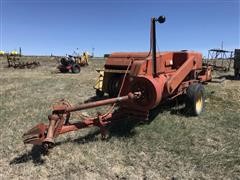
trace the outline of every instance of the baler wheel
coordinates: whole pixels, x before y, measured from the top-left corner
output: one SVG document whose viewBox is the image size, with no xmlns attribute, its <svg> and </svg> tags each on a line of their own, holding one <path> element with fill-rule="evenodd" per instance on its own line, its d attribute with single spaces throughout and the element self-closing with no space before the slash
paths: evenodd
<svg viewBox="0 0 240 180">
<path fill-rule="evenodd" d="M 204 110 L 205 106 L 205 99 L 204 92 L 204 88 L 202 84 L 193 84 L 188 87 L 186 95 L 186 107 L 188 111 L 191 114 L 195 116 L 197 116 L 201 114 Z"/>
</svg>

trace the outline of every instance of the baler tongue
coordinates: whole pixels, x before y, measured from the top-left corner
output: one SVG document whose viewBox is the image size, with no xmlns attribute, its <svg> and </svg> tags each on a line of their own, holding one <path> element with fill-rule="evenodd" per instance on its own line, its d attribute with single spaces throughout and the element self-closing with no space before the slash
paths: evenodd
<svg viewBox="0 0 240 180">
<path fill-rule="evenodd" d="M 46 125 L 42 123 L 40 124 L 39 124 L 28 131 L 29 132 L 24 133 L 22 137 L 23 139 L 24 144 L 28 144 L 41 145 L 43 141 L 44 140 L 46 135 L 47 125 Z"/>
<path fill-rule="evenodd" d="M 48 116 L 49 124 L 50 125 L 46 125 L 42 123 L 39 124 L 23 134 L 23 142 L 26 144 L 43 145 L 44 149 L 47 150 L 53 146 L 54 142 L 54 138 L 61 134 L 92 126 L 99 126 L 102 136 L 105 137 L 105 130 L 104 126 L 109 123 L 110 123 L 113 118 L 113 114 L 114 104 L 121 102 L 138 99 L 141 97 L 141 92 L 137 92 L 131 93 L 131 92 L 126 95 L 114 98 L 96 101 L 78 105 L 74 106 L 70 106 L 62 101 L 57 104 L 53 106 L 52 114 Z M 96 117 L 86 117 L 81 121 L 74 123 L 69 122 L 70 113 L 73 112 L 91 108 L 106 105 L 110 105 L 108 104 L 112 104 L 111 108 L 109 109 L 107 113 L 103 114 L 99 113 Z"/>
</svg>

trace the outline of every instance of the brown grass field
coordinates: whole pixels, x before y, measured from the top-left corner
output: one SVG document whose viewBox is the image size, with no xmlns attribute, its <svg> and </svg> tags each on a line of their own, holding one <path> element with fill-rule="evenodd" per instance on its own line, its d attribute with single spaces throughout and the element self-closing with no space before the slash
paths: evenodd
<svg viewBox="0 0 240 180">
<path fill-rule="evenodd" d="M 240 81 L 233 80 L 226 74 L 215 73 L 216 78 L 225 74 L 226 81 L 216 81 L 205 86 L 206 96 L 206 110 L 200 117 L 190 117 L 181 113 L 179 106 L 169 107 L 163 106 L 158 108 L 156 116 L 151 123 L 138 125 L 128 131 L 122 127 L 112 135 L 110 139 L 102 142 L 97 128 L 91 128 L 69 133 L 56 139 L 56 146 L 45 156 L 40 153 L 38 147 L 22 144 L 22 134 L 35 125 L 40 122 L 48 123 L 47 116 L 51 111 L 51 104 L 57 100 L 64 98 L 73 103 L 82 102 L 95 95 L 94 85 L 98 75 L 95 69 L 103 67 L 104 60 L 92 60 L 89 67 L 83 67 L 80 74 L 64 74 L 56 73 L 56 64 L 54 59 L 41 59 L 42 66 L 34 69 L 19 69 L 5 68 L 6 64 L 5 60 L 0 60 L 0 93 L 1 97 L 0 120 L 0 133 L 1 137 L 0 154 L 0 179 L 128 179 L 240 179 Z M 92 114 L 97 110 L 91 110 L 85 113 Z M 72 117 L 77 120 L 77 115 Z"/>
</svg>

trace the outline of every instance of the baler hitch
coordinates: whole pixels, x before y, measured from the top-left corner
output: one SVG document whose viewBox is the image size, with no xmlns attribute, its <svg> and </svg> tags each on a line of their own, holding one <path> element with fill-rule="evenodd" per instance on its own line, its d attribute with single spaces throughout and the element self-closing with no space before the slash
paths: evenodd
<svg viewBox="0 0 240 180">
<path fill-rule="evenodd" d="M 88 127 L 92 126 L 96 126 L 100 128 L 100 133 L 101 131 L 102 138 L 105 138 L 106 132 L 105 126 L 113 120 L 118 118 L 123 113 L 114 113 L 113 107 L 109 112 L 104 114 L 98 113 L 96 117 L 86 117 L 81 121 L 74 123 L 69 123 L 70 113 L 73 112 L 105 105 L 114 104 L 112 107 L 117 103 L 128 101 L 133 101 L 141 97 L 141 92 L 137 92 L 131 93 L 131 92 L 127 94 L 129 95 L 109 99 L 97 101 L 79 105 L 71 106 L 63 101 L 58 104 L 53 106 L 52 114 L 48 116 L 49 121 L 48 125 L 41 123 L 31 129 L 23 135 L 23 140 L 25 144 L 43 145 L 47 149 L 53 145 L 54 145 L 54 140 L 58 135 Z"/>
</svg>

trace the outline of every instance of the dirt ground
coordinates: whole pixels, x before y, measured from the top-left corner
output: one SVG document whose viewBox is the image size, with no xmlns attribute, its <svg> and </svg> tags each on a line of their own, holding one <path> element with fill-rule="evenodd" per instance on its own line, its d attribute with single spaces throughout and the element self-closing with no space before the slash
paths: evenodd
<svg viewBox="0 0 240 180">
<path fill-rule="evenodd" d="M 42 66 L 34 69 L 19 69 L 5 68 L 6 64 L 5 60 L 0 61 L 0 97 L 1 102 L 0 115 L 0 133 L 1 137 L 0 154 L 0 179 L 114 179 L 240 179 L 240 81 L 231 80 L 232 71 L 228 73 L 215 73 L 215 81 L 205 86 L 206 96 L 206 110 L 200 117 L 191 117 L 182 113 L 179 106 L 169 107 L 163 106 L 158 108 L 151 123 L 139 125 L 128 131 L 122 128 L 109 139 L 104 141 L 101 140 L 98 129 L 91 128 L 69 133 L 59 137 L 55 146 L 48 155 L 41 154 L 38 147 L 22 144 L 22 134 L 38 123 L 43 122 L 48 123 L 47 116 L 51 111 L 51 105 L 58 100 L 64 98 L 75 104 L 86 100 L 95 95 L 94 87 L 98 74 L 94 69 L 103 67 L 104 60 L 91 60 L 89 67 L 83 67 L 80 74 L 61 74 L 56 72 L 56 60 L 52 59 L 41 59 Z M 84 113 L 93 114 L 98 110 L 91 110 Z M 73 115 L 73 119 L 79 119 Z"/>
</svg>

